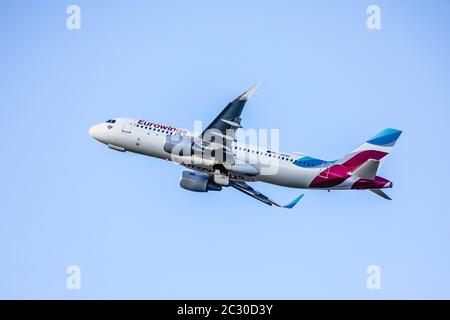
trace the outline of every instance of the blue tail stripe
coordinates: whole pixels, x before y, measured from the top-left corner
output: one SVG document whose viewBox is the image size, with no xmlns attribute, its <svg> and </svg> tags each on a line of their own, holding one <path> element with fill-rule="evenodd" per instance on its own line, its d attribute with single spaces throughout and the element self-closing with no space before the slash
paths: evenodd
<svg viewBox="0 0 450 320">
<path fill-rule="evenodd" d="M 366 142 L 368 142 L 368 143 L 380 146 L 393 146 L 401 134 L 402 132 L 403 131 L 395 129 L 389 128 L 382 131 Z"/>
</svg>

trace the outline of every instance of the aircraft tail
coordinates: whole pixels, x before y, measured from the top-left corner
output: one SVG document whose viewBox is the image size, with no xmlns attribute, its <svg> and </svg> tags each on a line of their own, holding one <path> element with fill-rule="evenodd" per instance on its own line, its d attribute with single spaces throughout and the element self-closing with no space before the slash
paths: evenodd
<svg viewBox="0 0 450 320">
<path fill-rule="evenodd" d="M 315 188 L 330 189 L 340 185 L 345 188 L 370 190 L 386 199 L 390 198 L 382 192 L 375 190 L 392 187 L 392 182 L 384 178 L 377 175 L 377 171 L 382 163 L 393 148 L 402 131 L 389 128 L 382 131 L 367 141 L 339 160 L 330 162 L 321 161 L 321 166 L 320 173 L 313 180 L 310 184 L 310 187 Z"/>
<path fill-rule="evenodd" d="M 354 174 L 359 176 L 364 179 L 373 180 L 379 167 L 392 150 L 402 131 L 396 129 L 388 128 L 383 130 L 374 136 L 345 156 L 339 160 L 339 164 L 352 169 L 352 176 Z"/>
</svg>

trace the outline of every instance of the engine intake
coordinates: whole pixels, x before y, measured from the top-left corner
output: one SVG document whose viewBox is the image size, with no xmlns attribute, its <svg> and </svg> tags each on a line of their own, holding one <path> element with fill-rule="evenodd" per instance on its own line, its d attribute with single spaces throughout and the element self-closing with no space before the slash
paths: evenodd
<svg viewBox="0 0 450 320">
<path fill-rule="evenodd" d="M 206 174 L 190 171 L 183 171 L 182 176 L 180 182 L 180 186 L 184 189 L 191 191 L 197 192 L 220 191 L 222 187 L 210 179 L 208 175 Z"/>
</svg>

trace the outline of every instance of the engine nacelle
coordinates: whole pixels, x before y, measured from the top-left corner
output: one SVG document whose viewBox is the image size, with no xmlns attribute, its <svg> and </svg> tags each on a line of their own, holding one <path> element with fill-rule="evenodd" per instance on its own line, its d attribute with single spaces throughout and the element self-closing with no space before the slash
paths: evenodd
<svg viewBox="0 0 450 320">
<path fill-rule="evenodd" d="M 182 176 L 180 180 L 180 186 L 184 189 L 191 191 L 198 192 L 219 191 L 223 188 L 213 181 L 212 182 L 207 174 L 190 171 L 183 171 Z"/>
<path fill-rule="evenodd" d="M 175 154 L 179 156 L 191 156 L 193 153 L 193 143 L 194 141 L 192 137 L 188 137 L 177 135 L 168 135 L 165 142 L 164 147 L 164 151 L 171 154 Z"/>
</svg>

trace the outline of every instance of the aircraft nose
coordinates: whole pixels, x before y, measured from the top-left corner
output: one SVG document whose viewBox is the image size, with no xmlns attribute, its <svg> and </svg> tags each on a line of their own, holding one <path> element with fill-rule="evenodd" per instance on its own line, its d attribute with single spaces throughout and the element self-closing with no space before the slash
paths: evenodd
<svg viewBox="0 0 450 320">
<path fill-rule="evenodd" d="M 95 136 L 95 129 L 94 127 L 96 126 L 93 126 L 89 128 L 89 135 L 94 138 Z"/>
<path fill-rule="evenodd" d="M 99 135 L 99 126 L 97 125 L 95 125 L 89 128 L 89 134 L 92 138 L 97 139 L 98 139 Z"/>
</svg>

